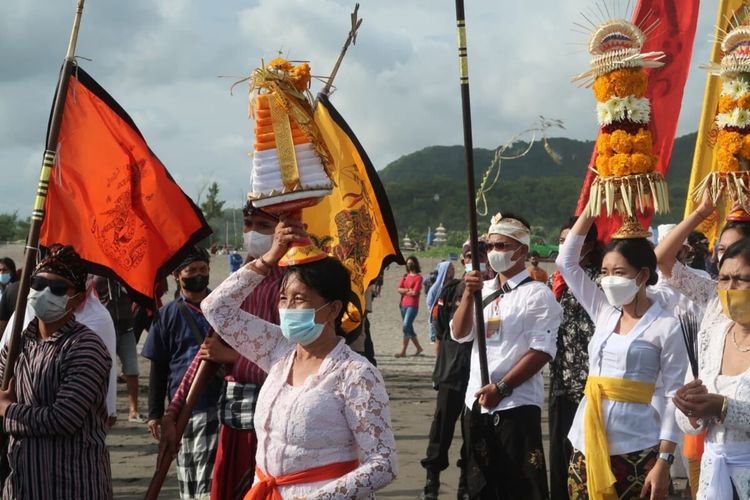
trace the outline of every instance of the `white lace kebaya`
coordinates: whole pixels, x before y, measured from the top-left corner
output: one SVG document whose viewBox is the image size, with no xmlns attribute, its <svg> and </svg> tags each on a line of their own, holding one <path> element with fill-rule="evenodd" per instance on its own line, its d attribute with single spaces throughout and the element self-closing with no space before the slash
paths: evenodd
<svg viewBox="0 0 750 500">
<path fill-rule="evenodd" d="M 698 336 L 698 346 L 699 376 L 709 393 L 720 394 L 727 397 L 727 413 L 724 421 L 719 423 L 713 419 L 702 423 L 698 429 L 694 429 L 688 418 L 679 409 L 676 414 L 678 424 L 685 433 L 698 434 L 709 428 L 705 440 L 706 446 L 735 447 L 746 450 L 750 449 L 750 369 L 737 376 L 727 376 L 720 374 L 727 332 L 732 325 L 732 321 L 723 314 L 716 290 L 717 281 L 710 279 L 706 279 L 689 272 L 684 265 L 676 262 L 666 283 L 706 308 Z M 704 452 L 702 459 L 699 485 L 697 499 L 719 500 L 711 493 L 714 471 L 721 464 L 717 463 L 716 457 Z M 730 467 L 728 471 L 740 498 L 750 498 L 750 467 Z M 685 383 L 692 381 L 692 374 L 688 372 Z"/>
<path fill-rule="evenodd" d="M 358 459 L 360 464 L 355 470 L 337 479 L 299 485 L 278 486 L 282 498 L 304 497 L 320 499 L 335 498 L 374 498 L 374 492 L 393 481 L 397 473 L 397 458 L 394 438 L 391 426 L 389 400 L 381 374 L 363 357 L 355 353 L 341 340 L 325 359 L 316 375 L 310 375 L 301 386 L 291 386 L 286 382 L 295 356 L 295 345 L 283 337 L 280 328 L 240 309 L 241 303 L 263 279 L 262 275 L 244 267 L 231 275 L 203 301 L 201 307 L 210 324 L 229 345 L 269 374 L 260 392 L 255 415 L 255 425 L 258 441 L 256 463 L 266 473 L 276 477 L 325 465 Z"/>
</svg>

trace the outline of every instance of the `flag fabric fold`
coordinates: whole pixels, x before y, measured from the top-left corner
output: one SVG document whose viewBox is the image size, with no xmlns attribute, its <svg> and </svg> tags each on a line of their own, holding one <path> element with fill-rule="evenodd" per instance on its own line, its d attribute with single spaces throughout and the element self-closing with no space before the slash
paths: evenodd
<svg viewBox="0 0 750 500">
<path fill-rule="evenodd" d="M 348 332 L 355 330 L 361 321 L 365 290 L 381 272 L 384 266 L 394 263 L 405 264 L 399 248 L 396 226 L 386 194 L 378 175 L 369 158 L 351 129 L 326 96 L 320 94 L 315 108 L 314 117 L 331 155 L 333 166 L 333 179 L 336 184 L 331 195 L 327 196 L 318 204 L 303 210 L 302 218 L 314 243 L 325 252 L 338 258 L 350 270 L 353 291 L 359 304 L 352 304 L 344 318 L 343 327 Z"/>
<path fill-rule="evenodd" d="M 664 67 L 649 69 L 649 84 L 646 94 L 651 103 L 651 120 L 650 124 L 653 141 L 653 151 L 660 156 L 655 169 L 667 177 L 684 91 L 690 67 L 699 11 L 699 0 L 639 0 L 633 14 L 633 23 L 644 29 L 658 19 L 659 24 L 647 37 L 642 52 L 662 51 L 666 54 Z M 596 165 L 596 151 L 593 152 L 576 209 L 576 214 L 582 213 L 588 200 L 591 185 L 596 175 L 591 169 Z M 622 222 L 621 217 L 601 217 L 596 220 L 599 237 L 602 241 L 607 241 Z M 654 212 L 650 209 L 648 213 L 638 216 L 645 228 L 649 226 Z"/>
<path fill-rule="evenodd" d="M 66 96 L 56 96 L 65 100 L 56 159 L 51 173 L 45 207 L 46 215 L 41 229 L 40 245 L 45 246 L 56 243 L 73 245 L 93 273 L 115 278 L 124 285 L 135 300 L 152 302 L 156 280 L 167 275 L 179 262 L 188 248 L 209 235 L 211 231 L 200 210 L 175 182 L 159 159 L 153 153 L 133 121 L 120 105 L 90 76 L 77 66 L 71 75 Z"/>
</svg>

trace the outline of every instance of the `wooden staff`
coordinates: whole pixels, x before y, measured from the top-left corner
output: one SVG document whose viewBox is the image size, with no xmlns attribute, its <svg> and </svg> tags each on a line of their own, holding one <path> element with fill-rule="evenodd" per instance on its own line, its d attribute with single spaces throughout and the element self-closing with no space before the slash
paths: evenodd
<svg viewBox="0 0 750 500">
<path fill-rule="evenodd" d="M 354 11 L 350 14 L 351 22 L 351 28 L 344 45 L 341 50 L 334 67 L 324 87 L 319 93 L 323 95 L 329 95 L 332 87 L 333 81 L 335 78 L 341 63 L 350 45 L 356 45 L 356 39 L 357 31 L 361 25 L 363 20 L 358 18 L 359 3 L 356 3 Z"/>
<path fill-rule="evenodd" d="M 19 285 L 13 323 L 8 348 L 7 358 L 2 380 L 2 389 L 7 390 L 11 379 L 14 374 L 15 362 L 19 352 L 21 333 L 23 328 L 31 275 L 36 263 L 40 231 L 45 215 L 45 203 L 51 172 L 57 152 L 57 145 L 69 81 L 75 62 L 75 51 L 81 18 L 83 12 L 84 0 L 78 0 L 74 21 L 65 58 L 60 73 L 50 121 L 38 186 L 31 218 L 31 222 L 25 252 L 24 263 Z"/>
<path fill-rule="evenodd" d="M 458 34 L 458 45 L 459 69 L 463 120 L 465 171 L 467 183 L 467 195 L 470 235 L 470 243 L 472 258 L 472 269 L 480 270 L 478 239 L 476 209 L 471 114 L 468 68 L 467 42 L 464 4 L 464 0 L 456 0 L 456 18 Z M 474 295 L 475 329 L 479 357 L 481 380 L 482 386 L 490 384 L 487 360 L 485 330 L 481 291 L 477 291 Z"/>
<path fill-rule="evenodd" d="M 176 420 L 176 442 L 179 443 L 189 420 L 192 415 L 192 411 L 209 383 L 216 374 L 220 365 L 211 361 L 201 360 L 196 372 L 195 377 L 186 397 L 185 405 Z M 147 500 L 157 500 L 160 492 L 170 468 L 173 459 L 167 452 L 166 448 L 160 448 L 157 460 L 157 466 L 144 499 Z"/>
</svg>

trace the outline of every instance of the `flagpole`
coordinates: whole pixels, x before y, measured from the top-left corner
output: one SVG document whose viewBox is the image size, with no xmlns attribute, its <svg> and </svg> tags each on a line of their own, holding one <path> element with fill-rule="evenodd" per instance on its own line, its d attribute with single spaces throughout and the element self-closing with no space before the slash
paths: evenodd
<svg viewBox="0 0 750 500">
<path fill-rule="evenodd" d="M 458 37 L 459 71 L 463 121 L 465 170 L 467 183 L 467 195 L 470 235 L 470 243 L 472 258 L 472 269 L 480 270 L 476 208 L 472 132 L 468 64 L 467 43 L 464 4 L 464 0 L 456 0 L 456 18 Z M 474 293 L 475 328 L 482 386 L 490 384 L 487 359 L 485 332 L 481 290 Z"/>
<path fill-rule="evenodd" d="M 73 25 L 65 58 L 61 69 L 54 100 L 38 186 L 32 213 L 30 227 L 26 245 L 24 263 L 20 280 L 18 293 L 5 368 L 2 381 L 2 389 L 7 390 L 14 373 L 15 363 L 18 354 L 20 343 L 20 336 L 23 328 L 31 275 L 36 263 L 41 226 L 45 216 L 45 203 L 51 171 L 53 166 L 57 150 L 57 145 L 69 80 L 74 65 L 75 51 L 85 0 L 78 0 Z"/>
<path fill-rule="evenodd" d="M 358 18 L 359 3 L 356 3 L 354 11 L 350 14 L 351 24 L 350 31 L 342 48 L 332 71 L 326 82 L 325 87 L 318 93 L 328 96 L 331 90 L 333 82 L 336 76 L 343 59 L 350 45 L 355 45 L 357 32 L 362 23 L 362 19 Z"/>
</svg>

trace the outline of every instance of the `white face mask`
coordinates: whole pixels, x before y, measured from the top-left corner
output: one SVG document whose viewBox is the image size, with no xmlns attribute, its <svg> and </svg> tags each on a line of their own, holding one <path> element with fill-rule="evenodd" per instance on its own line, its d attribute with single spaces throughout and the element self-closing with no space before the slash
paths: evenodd
<svg viewBox="0 0 750 500">
<path fill-rule="evenodd" d="M 488 260 L 491 268 L 498 273 L 502 273 L 512 267 L 517 262 L 511 259 L 515 250 L 513 251 L 501 251 L 493 250 L 488 253 Z"/>
<path fill-rule="evenodd" d="M 719 264 L 720 263 L 722 258 L 724 254 L 723 252 L 721 253 L 717 253 L 717 264 Z"/>
<path fill-rule="evenodd" d="M 52 323 L 61 319 L 69 312 L 67 306 L 70 297 L 67 294 L 62 296 L 54 295 L 49 287 L 41 291 L 30 289 L 28 296 L 28 303 L 34 311 L 38 319 L 44 323 Z"/>
<path fill-rule="evenodd" d="M 267 235 L 254 231 L 251 231 L 243 233 L 244 249 L 251 257 L 256 258 L 260 257 L 266 253 L 271 249 L 273 241 L 273 233 Z"/>
<path fill-rule="evenodd" d="M 614 307 L 620 307 L 633 301 L 640 288 L 637 283 L 637 279 L 618 276 L 606 276 L 601 278 L 600 283 L 602 289 L 609 303 Z"/>
</svg>

